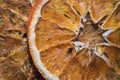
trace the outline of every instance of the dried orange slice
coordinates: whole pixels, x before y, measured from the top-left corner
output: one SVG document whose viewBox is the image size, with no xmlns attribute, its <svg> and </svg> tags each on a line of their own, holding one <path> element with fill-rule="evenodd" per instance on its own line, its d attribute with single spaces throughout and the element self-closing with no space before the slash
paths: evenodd
<svg viewBox="0 0 120 80">
<path fill-rule="evenodd" d="M 118 61 L 120 60 L 119 55 L 119 50 L 120 48 L 117 46 L 112 47 L 114 46 L 108 41 L 109 34 L 114 31 L 114 29 L 111 30 L 107 29 L 103 29 L 105 28 L 100 25 L 106 24 L 106 20 L 105 15 L 109 15 L 106 10 L 110 9 L 111 12 L 115 10 L 118 5 L 116 5 L 115 9 L 112 5 L 114 4 L 113 3 L 112 1 L 105 1 L 106 3 L 100 3 L 100 7 L 98 5 L 98 9 L 94 6 L 93 1 L 79 0 L 40 0 L 35 6 L 32 11 L 29 18 L 27 25 L 28 38 L 29 50 L 35 65 L 40 73 L 47 79 L 50 80 L 111 80 L 118 79 L 120 74 L 119 73 L 119 68 L 120 70 L 119 64 L 116 63 L 116 59 Z M 116 35 L 114 43 L 119 40 L 119 36 L 116 32 L 120 32 L 119 31 L 115 31 L 115 34 L 111 33 L 111 34 Z M 98 10 L 101 9 L 102 13 L 98 14 L 99 16 L 95 17 L 94 11 Z M 112 6 L 112 7 L 113 8 L 109 7 L 101 8 L 101 4 L 105 5 L 107 3 Z M 104 46 L 101 45 L 107 45 L 108 47 L 109 48 L 104 50 Z M 82 9 L 81 4 L 87 4 L 83 7 Z M 93 7 L 89 12 L 89 7 Z M 115 63 L 115 66 L 112 64 Z M 86 12 L 84 8 L 86 8 Z M 101 20 L 97 20 L 101 18 Z M 111 52 L 110 56 L 109 52 Z M 77 6 L 74 5 L 76 4 Z M 81 15 L 78 14 L 80 13 Z M 113 24 L 115 23 L 114 21 Z"/>
<path fill-rule="evenodd" d="M 0 36 L 0 71 L 1 69 L 0 74 L 0 79 L 7 80 L 21 80 L 32 79 L 36 76 L 34 72 L 34 70 L 35 70 L 30 61 L 30 58 L 28 54 L 27 44 L 21 40 L 16 39 L 8 37 Z"/>
<path fill-rule="evenodd" d="M 32 7 L 29 1 L 30 0 L 20 0 L 22 1 L 17 0 L 13 1 L 14 0 L 1 0 L 0 3 L 0 35 L 8 36 L 11 37 L 19 39 L 21 39 L 26 32 L 25 27 L 27 19 L 29 15 L 30 11 Z"/>
<path fill-rule="evenodd" d="M 25 80 L 29 79 L 31 80 L 40 79 L 44 79 L 39 77 L 41 76 L 38 74 L 38 72 L 34 66 L 33 62 L 32 62 L 30 57 L 26 40 L 26 29 L 25 31 L 26 26 L 26 22 L 29 15 L 30 11 L 32 7 L 29 0 L 0 0 L 0 80 Z"/>
</svg>

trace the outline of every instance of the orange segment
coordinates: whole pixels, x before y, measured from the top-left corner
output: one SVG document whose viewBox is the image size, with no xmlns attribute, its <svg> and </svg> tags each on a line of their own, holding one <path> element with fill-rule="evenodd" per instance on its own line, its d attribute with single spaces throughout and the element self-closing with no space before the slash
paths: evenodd
<svg viewBox="0 0 120 80">
<path fill-rule="evenodd" d="M 37 25 L 36 26 L 36 45 L 39 51 L 40 50 L 41 51 L 49 48 L 53 46 L 59 45 L 60 44 L 70 42 L 74 37 L 75 39 L 75 33 L 73 31 L 63 28 L 62 28 L 57 25 L 44 20 L 40 19 Z"/>
<path fill-rule="evenodd" d="M 114 74 L 114 70 L 113 72 L 112 70 L 105 62 L 105 61 L 100 58 L 96 56 L 94 56 L 94 57 L 91 61 L 91 62 L 87 68 L 86 73 L 84 76 L 85 76 L 84 80 L 108 80 L 112 79 L 112 80 L 117 76 Z"/>
<path fill-rule="evenodd" d="M 76 54 L 76 55 L 68 64 L 64 69 L 60 75 L 59 76 L 60 80 L 79 80 L 83 79 L 84 75 L 85 71 L 86 73 L 85 69 L 86 69 L 88 65 L 90 60 L 88 55 L 86 54 L 88 50 L 86 49 L 84 49 L 82 50 Z"/>
<path fill-rule="evenodd" d="M 113 5 L 115 1 L 113 0 L 90 0 L 90 10 L 91 16 L 94 21 L 97 21 L 103 17 L 107 15 L 111 12 L 112 12 L 114 5 Z"/>
<path fill-rule="evenodd" d="M 69 4 L 72 8 L 73 6 L 73 8 L 77 13 L 78 14 L 84 17 L 85 17 L 86 13 L 87 15 L 88 9 L 88 5 L 89 5 L 87 0 L 65 0 L 67 4 Z"/>
<path fill-rule="evenodd" d="M 73 30 L 78 30 L 80 22 L 80 18 L 73 12 L 69 5 L 68 5 L 62 2 L 65 2 L 61 0 L 50 0 L 42 9 L 41 14 L 42 12 L 42 18 L 47 20 L 53 23 L 55 23 L 63 27 Z"/>
<path fill-rule="evenodd" d="M 90 54 L 89 56 L 88 51 L 89 53 L 88 49 L 84 49 L 82 50 L 76 54 L 76 55 L 65 68 L 62 73 L 59 77 L 60 77 L 60 80 L 98 80 L 96 79 L 103 80 L 107 80 L 108 76 L 110 77 L 112 75 L 107 75 L 107 73 L 110 69 L 110 67 L 108 67 L 108 65 L 100 58 L 96 56 L 94 56 L 90 58 Z M 110 73 L 112 73 L 111 71 Z"/>
<path fill-rule="evenodd" d="M 112 44 L 116 45 L 120 47 L 120 28 L 117 29 L 113 32 L 108 35 L 107 38 L 109 40 L 110 44 Z"/>
<path fill-rule="evenodd" d="M 97 48 L 100 54 L 105 54 L 105 55 L 109 60 L 107 63 L 111 65 L 112 65 L 112 66 L 116 71 L 119 75 L 120 73 L 120 48 L 113 46 L 99 45 L 98 48 Z M 110 64 L 109 62 L 110 60 Z"/>
<path fill-rule="evenodd" d="M 58 76 L 62 71 L 68 62 L 75 56 L 75 52 L 74 45 L 68 44 L 61 44 L 61 45 L 49 48 L 49 49 L 44 51 L 40 53 L 41 59 L 41 60 L 45 66 L 50 72 L 56 76 Z"/>
<path fill-rule="evenodd" d="M 119 27 L 120 27 L 120 1 L 118 4 L 111 15 L 109 16 L 108 17 L 103 26 L 103 28 L 104 28 L 107 29 L 105 28 L 111 29 L 115 29 Z"/>
</svg>

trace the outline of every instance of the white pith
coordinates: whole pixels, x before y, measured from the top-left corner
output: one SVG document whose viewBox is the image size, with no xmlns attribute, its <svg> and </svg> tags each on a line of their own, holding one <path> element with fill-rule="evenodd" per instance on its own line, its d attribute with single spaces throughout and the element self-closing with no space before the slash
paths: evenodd
<svg viewBox="0 0 120 80">
<path fill-rule="evenodd" d="M 103 36 L 105 40 L 109 43 L 109 40 L 107 38 L 108 35 L 114 31 L 115 30 L 110 30 L 106 31 L 105 34 L 104 32 L 102 36 Z"/>
<path fill-rule="evenodd" d="M 36 46 L 35 39 L 36 35 L 35 34 L 35 27 L 37 23 L 39 18 L 41 17 L 41 12 L 40 14 L 41 10 L 41 8 L 50 0 L 42 0 L 41 4 L 39 4 L 36 8 L 35 12 L 33 13 L 32 20 L 29 26 L 29 34 L 28 32 L 29 36 L 29 43 L 30 47 L 29 47 L 31 51 L 30 50 L 32 57 L 33 58 L 35 58 L 33 60 L 36 66 L 40 72 L 42 71 L 46 78 L 48 78 L 50 80 L 59 80 L 57 76 L 52 75 L 45 67 L 43 63 L 41 61 L 40 53 Z"/>
<path fill-rule="evenodd" d="M 84 42 L 77 41 L 73 41 L 75 42 L 70 42 L 75 45 L 75 48 L 76 52 L 77 52 L 83 49 L 84 48 L 88 48 L 88 45 L 83 43 Z"/>
</svg>

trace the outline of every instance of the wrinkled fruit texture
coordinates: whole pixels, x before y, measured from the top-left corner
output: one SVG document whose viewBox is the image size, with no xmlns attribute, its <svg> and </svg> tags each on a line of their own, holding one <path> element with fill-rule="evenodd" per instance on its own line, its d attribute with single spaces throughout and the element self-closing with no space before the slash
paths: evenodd
<svg viewBox="0 0 120 80">
<path fill-rule="evenodd" d="M 18 38 L 21 39 L 26 32 L 25 29 L 26 22 L 30 11 L 31 9 L 31 5 L 29 1 L 27 0 L 28 1 L 22 0 L 23 1 L 15 0 L 16 1 L 12 0 L 1 0 L 0 3 L 0 34 L 5 36 L 9 36 L 14 38 Z"/>
<path fill-rule="evenodd" d="M 36 68 L 35 68 L 33 63 L 30 57 L 26 40 L 26 29 L 25 31 L 26 26 L 26 22 L 27 20 L 32 7 L 30 2 L 28 1 L 30 0 L 0 0 L 0 80 L 36 80 L 43 79 L 39 74 Z"/>
<path fill-rule="evenodd" d="M 28 25 L 28 30 L 29 46 L 33 46 L 31 42 L 35 40 L 35 46 L 39 53 L 40 59 L 45 68 L 46 69 L 54 76 L 61 80 L 118 80 L 120 77 L 120 24 L 120 1 L 118 0 L 52 0 L 48 1 L 42 8 L 40 12 L 41 12 L 41 16 L 38 20 L 37 24 L 34 26 L 31 24 L 35 22 L 32 19 Z M 52 77 L 41 69 L 41 68 L 37 67 L 40 72 L 44 74 L 42 75 L 47 79 L 52 79 Z M 41 4 L 38 4 L 36 8 L 34 11 L 32 16 L 38 16 L 35 12 Z M 31 53 L 32 55 L 36 55 L 36 53 L 34 53 L 34 48 L 30 47 Z M 34 39 L 33 35 L 32 31 L 35 32 L 35 37 Z M 33 58 L 34 62 L 37 59 L 34 59 L 35 57 Z M 37 66 L 37 63 L 33 63 L 36 64 Z M 35 28 L 35 30 L 32 29 Z"/>
</svg>

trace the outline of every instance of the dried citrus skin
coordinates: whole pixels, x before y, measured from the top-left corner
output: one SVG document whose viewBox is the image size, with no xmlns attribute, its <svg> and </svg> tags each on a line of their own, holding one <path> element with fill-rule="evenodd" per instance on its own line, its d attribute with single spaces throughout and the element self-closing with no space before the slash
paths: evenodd
<svg viewBox="0 0 120 80">
<path fill-rule="evenodd" d="M 49 80 L 98 80 L 113 80 L 119 78 L 120 73 L 119 72 L 120 67 L 119 64 L 119 59 L 120 61 L 119 54 L 120 50 L 119 43 L 119 28 L 118 26 L 120 17 L 116 18 L 114 18 L 115 21 L 111 22 L 116 25 L 114 25 L 114 29 L 110 27 L 112 27 L 112 25 L 108 28 L 104 28 L 104 25 L 109 23 L 108 19 L 112 20 L 114 19 L 109 17 L 119 16 L 119 6 L 120 2 L 116 0 L 117 1 L 108 0 L 102 1 L 104 0 L 95 0 L 97 1 L 89 0 L 64 0 L 66 1 L 60 0 L 42 0 L 44 1 L 39 1 L 39 3 L 35 6 L 30 18 L 28 22 L 28 40 L 30 52 L 32 56 L 34 63 L 38 69 L 40 73 L 42 73 L 45 78 Z M 82 4 L 85 4 L 81 10 L 82 6 Z M 98 13 L 99 9 L 101 11 Z M 116 19 L 118 21 L 115 23 Z M 108 5 L 107 7 L 105 6 Z"/>
</svg>

